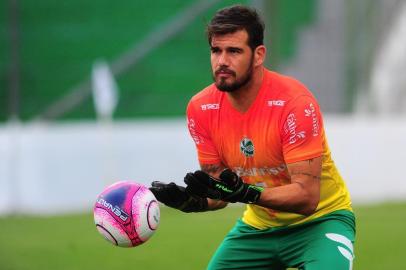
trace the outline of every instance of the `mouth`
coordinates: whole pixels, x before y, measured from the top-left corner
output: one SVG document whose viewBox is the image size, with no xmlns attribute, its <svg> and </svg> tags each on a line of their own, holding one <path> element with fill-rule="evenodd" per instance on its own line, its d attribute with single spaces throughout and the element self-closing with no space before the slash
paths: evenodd
<svg viewBox="0 0 406 270">
<path fill-rule="evenodd" d="M 215 75 L 219 77 L 230 77 L 235 76 L 235 73 L 233 71 L 229 70 L 219 70 L 215 72 Z"/>
</svg>

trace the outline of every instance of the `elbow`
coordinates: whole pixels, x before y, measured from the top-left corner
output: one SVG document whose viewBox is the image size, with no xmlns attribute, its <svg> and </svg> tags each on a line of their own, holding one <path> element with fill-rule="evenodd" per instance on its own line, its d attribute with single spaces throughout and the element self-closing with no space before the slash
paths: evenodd
<svg viewBox="0 0 406 270">
<path fill-rule="evenodd" d="M 306 216 L 310 216 L 316 212 L 319 203 L 319 199 L 315 200 L 310 200 L 305 203 L 300 210 L 299 214 Z"/>
<path fill-rule="evenodd" d="M 300 214 L 306 216 L 310 216 L 316 212 L 317 206 L 317 205 L 315 206 L 311 206 L 303 207 L 300 212 Z"/>
<path fill-rule="evenodd" d="M 314 214 L 317 210 L 320 199 L 320 192 L 318 187 L 317 189 L 315 189 L 305 190 L 302 194 L 302 199 L 303 197 L 302 203 L 299 214 L 301 214 L 305 216 L 310 216 Z"/>
</svg>

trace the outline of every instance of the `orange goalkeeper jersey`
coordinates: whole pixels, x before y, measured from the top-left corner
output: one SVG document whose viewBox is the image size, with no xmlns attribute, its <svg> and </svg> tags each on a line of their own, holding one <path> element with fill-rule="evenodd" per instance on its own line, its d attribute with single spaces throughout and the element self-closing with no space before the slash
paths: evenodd
<svg viewBox="0 0 406 270">
<path fill-rule="evenodd" d="M 241 113 L 233 108 L 224 92 L 219 91 L 214 84 L 209 86 L 194 96 L 189 103 L 187 109 L 188 128 L 196 146 L 200 164 L 212 164 L 221 163 L 235 172 L 247 183 L 265 187 L 274 187 L 289 184 L 290 178 L 286 164 L 322 156 L 322 166 L 320 200 L 316 212 L 310 216 L 274 210 L 255 205 L 248 205 L 243 217 L 243 222 L 260 229 L 278 226 L 285 226 L 302 223 L 335 211 L 344 209 L 351 210 L 351 200 L 347 189 L 332 159 L 325 135 L 321 113 L 317 102 L 312 94 L 300 83 L 292 78 L 264 69 L 264 75 L 262 84 L 257 96 L 247 112 Z"/>
</svg>

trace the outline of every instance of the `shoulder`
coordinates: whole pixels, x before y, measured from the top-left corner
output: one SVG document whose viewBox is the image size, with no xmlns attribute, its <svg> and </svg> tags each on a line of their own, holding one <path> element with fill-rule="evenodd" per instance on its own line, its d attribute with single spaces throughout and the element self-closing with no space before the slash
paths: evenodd
<svg viewBox="0 0 406 270">
<path fill-rule="evenodd" d="M 269 71 L 270 80 L 272 85 L 273 89 L 278 92 L 279 96 L 283 97 L 287 101 L 295 100 L 301 97 L 306 97 L 316 100 L 312 93 L 303 83 L 296 79 L 292 77 L 275 72 Z"/>
<path fill-rule="evenodd" d="M 203 111 L 208 110 L 218 109 L 221 100 L 222 92 L 218 91 L 214 84 L 211 84 L 193 96 L 190 100 L 188 104 L 187 110 L 189 111 L 193 109 L 196 110 L 198 107 L 198 109 Z"/>
<path fill-rule="evenodd" d="M 268 79 L 271 91 L 270 92 L 272 96 L 272 100 L 268 101 L 268 106 L 270 102 L 275 102 L 275 104 L 281 106 L 281 112 L 287 112 L 297 107 L 301 108 L 302 107 L 310 106 L 318 108 L 319 107 L 318 103 L 316 99 L 310 90 L 301 82 L 295 78 L 278 73 L 277 72 L 267 71 Z"/>
<path fill-rule="evenodd" d="M 207 102 L 214 101 L 216 101 L 220 96 L 220 90 L 219 92 L 214 84 L 211 84 L 196 94 L 190 99 L 189 103 L 200 104 Z"/>
</svg>

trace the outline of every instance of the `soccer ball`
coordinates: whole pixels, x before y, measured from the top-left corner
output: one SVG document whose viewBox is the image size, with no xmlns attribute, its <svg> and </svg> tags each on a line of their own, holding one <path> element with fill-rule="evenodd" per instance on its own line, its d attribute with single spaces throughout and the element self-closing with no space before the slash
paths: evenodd
<svg viewBox="0 0 406 270">
<path fill-rule="evenodd" d="M 145 186 L 129 181 L 122 181 L 111 185 L 104 190 L 97 198 L 94 208 L 94 220 L 98 231 L 104 238 L 116 246 L 125 247 L 135 247 L 147 241 L 154 233 L 158 226 L 160 218 L 160 211 L 158 203 L 152 192 Z"/>
</svg>

